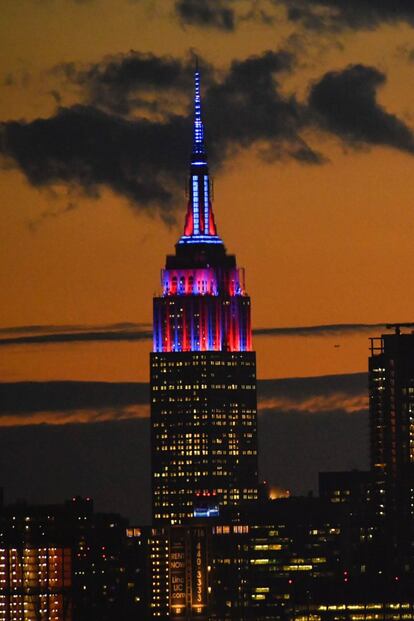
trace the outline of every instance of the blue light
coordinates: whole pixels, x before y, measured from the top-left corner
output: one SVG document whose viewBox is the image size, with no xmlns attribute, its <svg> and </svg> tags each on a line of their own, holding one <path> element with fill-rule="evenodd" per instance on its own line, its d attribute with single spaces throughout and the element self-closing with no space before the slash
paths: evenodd
<svg viewBox="0 0 414 621">
<path fill-rule="evenodd" d="M 194 91 L 195 89 L 194 98 L 194 135 L 193 152 L 199 154 L 204 154 L 204 130 L 202 121 L 201 116 L 201 107 L 200 84 L 200 74 L 197 70 L 194 75 Z"/>
<path fill-rule="evenodd" d="M 216 504 L 216 506 L 210 507 L 198 507 L 194 509 L 194 517 L 200 518 L 204 518 L 219 517 L 219 508 Z"/>
<path fill-rule="evenodd" d="M 182 235 L 178 243 L 181 244 L 198 244 L 202 243 L 213 244 L 224 244 L 220 237 L 211 235 L 205 235 L 199 234 L 194 236 Z"/>
<path fill-rule="evenodd" d="M 198 69 L 194 75 L 194 115 L 193 138 L 193 151 L 190 171 L 189 194 L 190 192 L 189 211 L 191 210 L 186 221 L 185 229 L 185 233 L 178 241 L 179 244 L 224 244 L 218 235 L 210 235 L 210 231 L 216 232 L 210 204 L 210 184 L 204 147 L 204 129 L 201 114 L 200 77 Z M 192 167 L 205 167 L 205 170 L 193 169 Z"/>
</svg>

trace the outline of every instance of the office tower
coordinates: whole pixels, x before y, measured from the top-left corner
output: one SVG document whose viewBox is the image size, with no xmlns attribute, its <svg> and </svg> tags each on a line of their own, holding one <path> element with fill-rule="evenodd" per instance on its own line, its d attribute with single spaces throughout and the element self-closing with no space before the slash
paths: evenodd
<svg viewBox="0 0 414 621">
<path fill-rule="evenodd" d="M 243 269 L 237 267 L 235 256 L 228 254 L 217 231 L 212 208 L 211 185 L 204 141 L 204 130 L 201 116 L 200 73 L 196 70 L 195 79 L 193 147 L 188 182 L 188 205 L 184 231 L 175 247 L 175 255 L 167 256 L 166 265 L 161 274 L 162 295 L 154 298 L 153 334 L 154 342 L 150 360 L 153 517 L 156 522 L 180 524 L 194 517 L 217 516 L 222 506 L 234 506 L 256 499 L 258 494 L 257 463 L 256 362 L 252 347 L 250 313 L 250 299 L 246 292 Z"/>
<path fill-rule="evenodd" d="M 371 339 L 371 354 L 369 363 L 371 466 L 373 477 L 373 498 L 378 518 L 383 525 L 383 550 L 384 571 L 391 571 L 397 574 L 408 574 L 414 566 L 413 534 L 414 500 L 414 333 L 401 333 L 401 325 L 394 325 L 395 332 Z"/>
<path fill-rule="evenodd" d="M 397 325 L 395 333 L 371 339 L 371 353 L 369 365 L 370 415 L 371 449 L 371 468 L 377 475 L 377 480 L 383 482 L 384 512 L 386 508 L 413 515 L 414 511 L 414 481 L 413 477 L 414 451 L 414 333 L 402 333 Z"/>
<path fill-rule="evenodd" d="M 321 498 L 334 504 L 341 503 L 351 504 L 355 505 L 366 504 L 370 503 L 370 498 L 372 483 L 372 477 L 369 471 L 352 470 L 350 471 L 339 471 L 319 472 L 319 494 Z"/>
<path fill-rule="evenodd" d="M 286 612 L 293 600 L 297 603 L 309 602 L 321 592 L 337 591 L 337 582 L 342 583 L 343 568 L 343 550 L 346 539 L 343 523 L 341 507 L 316 498 L 292 498 L 261 503 L 257 508 L 248 509 L 237 524 L 217 524 L 212 527 L 210 560 L 211 608 L 210 619 L 251 619 L 257 621 L 276 619 L 295 619 Z"/>
</svg>

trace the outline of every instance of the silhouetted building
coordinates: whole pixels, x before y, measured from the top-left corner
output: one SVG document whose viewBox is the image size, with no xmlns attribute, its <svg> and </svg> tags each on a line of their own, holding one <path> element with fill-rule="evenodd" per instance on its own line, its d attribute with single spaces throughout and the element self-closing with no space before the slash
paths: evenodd
<svg viewBox="0 0 414 621">
<path fill-rule="evenodd" d="M 151 356 L 151 401 L 153 518 L 156 523 L 181 524 L 191 519 L 207 516 L 217 517 L 221 507 L 236 505 L 257 499 L 258 494 L 256 386 L 256 363 L 251 340 L 250 299 L 245 290 L 244 271 L 237 267 L 235 257 L 228 254 L 217 232 L 211 202 L 211 186 L 205 150 L 201 113 L 199 71 L 195 72 L 194 137 L 188 188 L 189 200 L 184 232 L 176 245 L 175 255 L 167 257 L 166 266 L 161 275 L 162 295 L 154 299 L 154 350 Z"/>
<path fill-rule="evenodd" d="M 226 619 L 269 619 L 288 618 L 287 613 L 293 603 L 309 603 L 317 599 L 318 595 L 338 581 L 342 582 L 344 571 L 348 573 L 346 538 L 347 534 L 343 527 L 343 507 L 315 498 L 294 498 L 264 502 L 241 513 L 239 523 L 226 523 L 214 525 L 211 548 L 211 618 L 219 620 Z"/>
<path fill-rule="evenodd" d="M 341 503 L 354 504 L 369 503 L 371 498 L 372 484 L 372 473 L 368 471 L 350 470 L 352 471 L 343 471 L 319 472 L 319 494 L 321 498 L 327 500 L 332 503 Z"/>
<path fill-rule="evenodd" d="M 370 528 L 365 528 L 366 515 L 358 513 L 358 505 L 346 502 L 333 503 L 326 499 L 293 497 L 250 506 L 243 511 L 237 510 L 238 522 L 232 520 L 213 523 L 209 520 L 178 526 L 167 525 L 153 529 L 150 539 L 150 550 L 152 583 L 151 604 L 152 617 L 181 621 L 192 619 L 268 621 L 272 619 L 317 621 L 340 619 L 352 621 L 387 619 L 413 619 L 413 609 L 410 603 L 414 584 L 412 578 L 393 576 L 380 571 L 366 561 L 375 558 L 370 547 L 376 546 Z"/>
<path fill-rule="evenodd" d="M 371 355 L 369 361 L 369 374 L 371 467 L 373 475 L 373 498 L 379 522 L 382 526 L 384 546 L 383 552 L 384 570 L 398 574 L 412 572 L 414 567 L 414 531 L 413 527 L 414 509 L 414 333 L 401 333 L 400 326 L 396 325 L 394 333 L 371 339 Z"/>
<path fill-rule="evenodd" d="M 136 618 L 143 621 L 150 618 L 150 596 L 152 585 L 151 574 L 150 570 L 151 566 L 151 553 L 150 542 L 152 529 L 147 526 L 144 527 L 130 526 L 126 530 L 126 539 L 122 556 L 121 572 L 123 576 L 122 580 L 126 586 L 122 609 L 123 616 L 118 616 L 113 620 L 125 619 L 125 621 L 131 621 Z"/>
</svg>

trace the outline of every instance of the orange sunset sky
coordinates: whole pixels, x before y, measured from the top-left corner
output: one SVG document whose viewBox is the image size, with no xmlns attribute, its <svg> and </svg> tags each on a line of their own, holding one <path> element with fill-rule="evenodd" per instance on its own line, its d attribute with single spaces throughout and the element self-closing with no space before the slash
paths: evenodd
<svg viewBox="0 0 414 621">
<path fill-rule="evenodd" d="M 6 486 L 6 499 L 26 498 L 36 502 L 60 501 L 77 493 L 94 497 L 100 509 L 120 512 L 142 523 L 149 520 L 150 489 L 148 374 L 153 295 L 159 292 L 160 270 L 182 232 L 186 207 L 185 188 L 191 145 L 192 76 L 195 52 L 201 66 L 203 110 L 210 167 L 214 180 L 214 208 L 218 232 L 246 272 L 247 290 L 250 294 L 258 372 L 260 475 L 276 487 L 300 494 L 317 488 L 317 471 L 368 467 L 368 424 L 366 376 L 369 336 L 380 336 L 386 323 L 411 321 L 414 298 L 414 103 L 414 2 L 408 0 L 62 0 L 2 0 L 0 24 L 0 177 L 2 218 L 0 228 L 0 482 Z"/>
<path fill-rule="evenodd" d="M 159 288 L 159 270 L 182 230 L 185 210 L 185 157 L 181 163 L 182 176 L 170 182 L 169 224 L 161 218 L 157 199 L 146 205 L 99 179 L 90 192 L 74 177 L 61 172 L 51 153 L 41 153 L 48 177 L 40 182 L 29 177 L 39 155 L 35 147 L 22 164 L 9 133 L 14 120 L 22 131 L 22 143 L 33 146 L 39 138 L 30 136 L 30 125 L 38 119 L 49 121 L 77 104 L 100 108 L 109 116 L 134 121 L 144 118 L 163 125 L 172 113 L 189 120 L 182 134 L 182 153 L 191 152 L 191 82 L 181 82 L 178 94 L 154 83 L 140 87 L 138 77 L 129 89 L 130 106 L 126 111 L 111 109 L 98 97 L 92 102 L 87 85 L 74 78 L 94 67 L 102 72 L 112 62 L 119 71 L 127 56 L 179 63 L 188 74 L 193 49 L 208 69 L 202 87 L 205 94 L 212 83 L 222 84 L 236 64 L 271 53 L 289 54 L 291 66 L 269 75 L 282 102 L 294 101 L 304 112 L 296 133 L 321 160 L 310 164 L 291 156 L 291 138 L 276 136 L 270 146 L 264 131 L 244 142 L 242 125 L 237 127 L 237 140 L 227 139 L 219 162 L 209 155 L 215 182 L 214 210 L 220 235 L 246 271 L 247 288 L 252 298 L 254 328 L 268 328 L 338 324 L 374 324 L 410 320 L 414 300 L 413 239 L 414 151 L 414 43 L 410 9 L 401 5 L 401 15 L 383 15 L 378 1 L 378 15 L 363 16 L 365 2 L 360 5 L 361 19 L 351 23 L 333 0 L 306 4 L 322 21 L 314 28 L 302 18 L 289 19 L 288 11 L 303 2 L 283 2 L 127 0 L 6 0 L 2 5 L 0 56 L 1 181 L 0 274 L 2 338 L 16 334 L 8 328 L 26 326 L 30 335 L 34 326 L 94 328 L 126 322 L 151 324 L 152 296 Z M 124 381 L 147 381 L 149 340 L 130 342 L 4 345 L 1 349 L 0 374 L 1 381 L 65 379 Z M 379 334 L 379 327 L 352 332 L 291 336 L 256 336 L 260 378 L 273 378 L 347 373 L 365 370 L 369 334 Z M 352 95 L 348 120 L 333 126 L 336 109 L 312 120 L 311 93 L 331 71 L 341 100 L 340 79 L 354 64 L 383 77 L 369 84 L 370 77 L 351 83 Z M 267 96 L 247 75 L 244 89 L 255 89 L 259 104 L 248 111 L 252 118 L 261 116 L 260 100 Z M 207 107 L 204 116 L 207 140 L 219 132 Z M 134 97 L 163 103 L 162 111 L 134 103 Z M 144 159 L 147 146 L 144 140 L 137 147 Z M 378 132 L 370 127 L 370 105 Z M 273 148 L 274 158 L 263 155 Z"/>
</svg>

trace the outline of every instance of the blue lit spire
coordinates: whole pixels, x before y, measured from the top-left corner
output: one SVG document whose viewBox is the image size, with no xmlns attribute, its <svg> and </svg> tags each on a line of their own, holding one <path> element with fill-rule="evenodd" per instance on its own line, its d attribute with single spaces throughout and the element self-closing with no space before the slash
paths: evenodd
<svg viewBox="0 0 414 621">
<path fill-rule="evenodd" d="M 217 234 L 211 202 L 211 187 L 204 140 L 204 130 L 201 113 L 200 73 L 197 64 L 194 75 L 194 108 L 193 131 L 193 143 L 189 181 L 189 201 L 184 229 L 184 233 L 179 240 L 179 244 L 202 244 L 206 243 L 213 244 L 222 244 L 223 242 Z"/>
<path fill-rule="evenodd" d="M 201 113 L 200 77 L 200 73 L 197 67 L 194 76 L 194 118 L 193 141 L 193 153 L 192 162 L 196 161 L 199 159 L 205 160 L 204 131 Z"/>
</svg>

